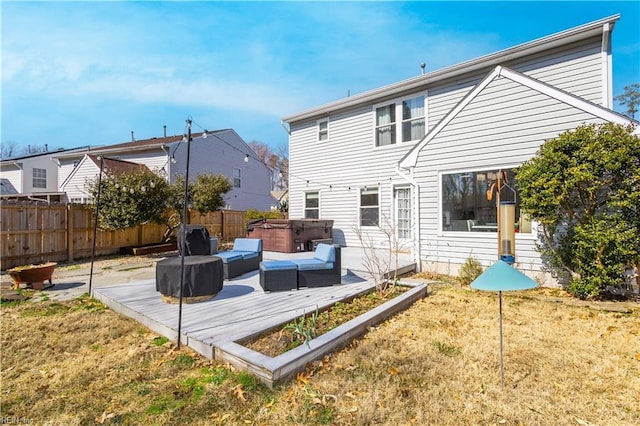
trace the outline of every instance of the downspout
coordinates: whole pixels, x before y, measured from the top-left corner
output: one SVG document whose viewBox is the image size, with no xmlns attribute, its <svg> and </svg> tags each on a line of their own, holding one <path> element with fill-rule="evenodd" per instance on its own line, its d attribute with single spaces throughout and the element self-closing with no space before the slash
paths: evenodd
<svg viewBox="0 0 640 426">
<path fill-rule="evenodd" d="M 610 22 L 603 25 L 601 52 L 602 58 L 602 80 L 604 88 L 602 95 L 602 102 L 604 107 L 611 109 L 613 109 L 612 77 L 611 43 L 612 26 Z"/>
<path fill-rule="evenodd" d="M 417 272 L 421 272 L 421 227 L 419 219 L 420 215 L 419 191 L 420 191 L 419 185 L 412 176 L 414 167 L 411 168 L 411 176 L 405 174 L 401 170 L 398 163 L 395 169 L 396 173 L 413 187 L 413 198 L 415 207 L 414 212 L 414 218 L 415 240 L 412 252 L 412 259 L 417 266 Z"/>
</svg>

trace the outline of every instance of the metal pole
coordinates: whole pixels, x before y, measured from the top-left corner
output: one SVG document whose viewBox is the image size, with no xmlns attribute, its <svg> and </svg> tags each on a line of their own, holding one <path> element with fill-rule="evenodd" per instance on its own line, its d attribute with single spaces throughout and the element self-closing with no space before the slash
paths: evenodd
<svg viewBox="0 0 640 426">
<path fill-rule="evenodd" d="M 499 291 L 499 310 L 500 332 L 500 366 L 501 382 L 501 386 L 504 390 L 504 380 L 503 357 L 503 330 L 502 307 L 502 291 Z"/>
<path fill-rule="evenodd" d="M 182 237 L 181 246 L 181 273 L 179 293 L 179 313 L 178 326 L 177 347 L 180 348 L 181 344 L 181 327 L 182 317 L 183 295 L 183 289 L 186 271 L 184 266 L 186 246 L 186 235 L 187 213 L 188 191 L 189 171 L 190 153 L 191 131 L 191 126 L 192 122 L 190 118 L 186 120 L 188 129 L 187 144 L 186 169 L 185 174 L 183 204 L 182 228 L 181 233 Z"/>
<path fill-rule="evenodd" d="M 96 245 L 97 233 L 98 213 L 100 200 L 101 190 L 101 181 L 103 170 L 103 155 L 99 156 L 100 160 L 100 168 L 98 180 L 98 190 L 96 202 L 96 208 L 94 220 L 94 227 L 92 248 L 91 261 L 90 275 L 89 286 L 89 294 L 91 297 L 92 291 L 92 282 L 94 262 Z"/>
</svg>

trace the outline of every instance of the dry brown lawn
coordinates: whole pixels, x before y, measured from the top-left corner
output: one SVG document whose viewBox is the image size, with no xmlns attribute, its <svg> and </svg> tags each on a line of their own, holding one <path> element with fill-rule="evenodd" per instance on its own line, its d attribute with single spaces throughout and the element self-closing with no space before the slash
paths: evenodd
<svg viewBox="0 0 640 426">
<path fill-rule="evenodd" d="M 185 348 L 179 349 L 134 321 L 114 313 L 88 297 L 65 303 L 31 302 L 1 308 L 1 415 L 3 420 L 58 425 L 123 424 L 258 425 L 306 424 L 375 425 L 640 425 L 640 306 L 632 301 L 615 305 L 631 309 L 631 313 L 604 311 L 601 303 L 583 304 L 565 296 L 543 291 L 504 294 L 505 388 L 500 387 L 499 356 L 498 296 L 450 285 L 439 285 L 425 298 L 402 313 L 371 330 L 364 338 L 309 368 L 294 381 L 270 390 L 245 373 L 203 358 Z"/>
</svg>

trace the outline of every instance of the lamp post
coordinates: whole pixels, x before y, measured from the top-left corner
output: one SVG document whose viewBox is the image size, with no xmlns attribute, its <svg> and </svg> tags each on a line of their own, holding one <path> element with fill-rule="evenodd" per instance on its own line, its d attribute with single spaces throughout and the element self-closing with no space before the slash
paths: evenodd
<svg viewBox="0 0 640 426">
<path fill-rule="evenodd" d="M 180 348 L 181 344 L 181 329 L 182 317 L 183 295 L 183 290 L 185 279 L 185 275 L 186 271 L 184 266 L 185 262 L 186 240 L 186 229 L 188 209 L 187 210 L 188 196 L 189 168 L 190 156 L 190 143 L 192 139 L 191 134 L 192 121 L 190 118 L 186 120 L 188 133 L 187 136 L 187 145 L 186 166 L 184 186 L 183 205 L 183 211 L 181 229 L 181 242 L 180 240 L 181 247 L 181 269 L 179 295 L 179 313 L 178 326 L 177 347 Z"/>
<path fill-rule="evenodd" d="M 98 179 L 98 190 L 96 200 L 94 223 L 92 250 L 91 259 L 91 263 L 89 285 L 89 294 L 91 297 L 92 291 L 92 282 L 94 262 L 96 246 L 97 233 L 98 215 L 100 202 L 101 190 L 101 182 L 102 178 L 104 161 L 104 157 L 101 155 L 99 156 L 100 162 L 100 169 Z"/>
</svg>

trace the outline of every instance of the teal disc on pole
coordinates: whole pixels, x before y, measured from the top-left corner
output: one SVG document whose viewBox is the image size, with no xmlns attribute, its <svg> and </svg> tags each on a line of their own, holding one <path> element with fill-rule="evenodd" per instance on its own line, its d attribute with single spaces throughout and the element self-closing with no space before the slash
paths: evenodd
<svg viewBox="0 0 640 426">
<path fill-rule="evenodd" d="M 486 270 L 470 284 L 471 288 L 487 291 L 510 291 L 531 289 L 537 287 L 537 283 L 532 279 L 503 261 L 500 260 Z"/>
</svg>

